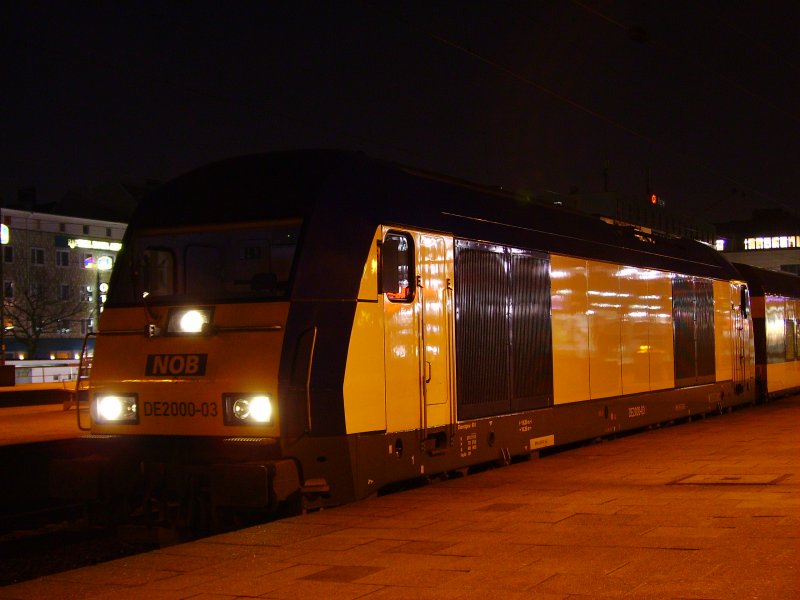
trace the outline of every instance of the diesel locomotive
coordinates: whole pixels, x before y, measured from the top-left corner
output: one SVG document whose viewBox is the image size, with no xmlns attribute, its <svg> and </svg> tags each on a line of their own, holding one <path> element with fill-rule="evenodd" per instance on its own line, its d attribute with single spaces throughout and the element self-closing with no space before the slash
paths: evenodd
<svg viewBox="0 0 800 600">
<path fill-rule="evenodd" d="M 800 291 L 796 277 L 775 275 L 733 266 L 707 245 L 599 220 L 514 195 L 344 151 L 298 151 L 239 157 L 206 166 L 168 182 L 140 204 L 127 229 L 96 336 L 89 377 L 80 383 L 79 425 L 95 438 L 126 449 L 62 464 L 61 481 L 83 482 L 88 498 L 130 494 L 136 481 L 153 496 L 202 495 L 207 515 L 227 510 L 269 511 L 284 502 L 311 507 L 337 505 L 368 496 L 396 482 L 462 470 L 470 466 L 527 456 L 547 447 L 596 438 L 754 402 L 759 395 L 800 388 L 796 321 Z"/>
</svg>

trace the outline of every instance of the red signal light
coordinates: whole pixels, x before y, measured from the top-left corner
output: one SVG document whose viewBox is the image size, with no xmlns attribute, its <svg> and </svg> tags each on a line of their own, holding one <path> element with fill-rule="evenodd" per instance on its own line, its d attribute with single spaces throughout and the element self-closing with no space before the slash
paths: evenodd
<svg viewBox="0 0 800 600">
<path fill-rule="evenodd" d="M 650 198 L 650 201 L 652 205 L 657 205 L 658 203 L 658 198 L 656 194 L 652 194 Z"/>
</svg>

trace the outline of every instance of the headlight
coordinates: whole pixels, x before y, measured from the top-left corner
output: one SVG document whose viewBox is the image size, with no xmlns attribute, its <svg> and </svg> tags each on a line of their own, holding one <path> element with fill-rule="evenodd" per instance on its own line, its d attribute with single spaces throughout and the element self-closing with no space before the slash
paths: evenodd
<svg viewBox="0 0 800 600">
<path fill-rule="evenodd" d="M 109 422 L 138 423 L 137 397 L 134 395 L 99 395 L 95 397 L 96 413 L 96 418 L 98 422 Z"/>
<path fill-rule="evenodd" d="M 168 323 L 167 332 L 173 334 L 201 334 L 206 333 L 211 322 L 212 316 L 212 308 L 177 308 L 170 311 Z"/>
<path fill-rule="evenodd" d="M 223 397 L 223 404 L 225 408 L 225 423 L 229 425 L 256 425 L 270 423 L 272 418 L 272 405 L 271 400 L 268 396 L 261 394 L 225 394 Z"/>
</svg>

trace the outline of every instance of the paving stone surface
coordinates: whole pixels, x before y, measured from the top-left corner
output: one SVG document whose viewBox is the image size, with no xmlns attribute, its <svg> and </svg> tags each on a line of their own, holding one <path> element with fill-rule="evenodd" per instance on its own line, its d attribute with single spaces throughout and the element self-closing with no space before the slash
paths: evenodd
<svg viewBox="0 0 800 600">
<path fill-rule="evenodd" d="M 352 504 L 14 585 L 0 589 L 1 600 L 70 599 L 224 600 L 249 598 L 382 599 L 475 599 L 662 598 L 718 600 L 733 598 L 800 599 L 800 397 L 793 397 L 711 418 L 648 431 L 461 478 Z"/>
</svg>

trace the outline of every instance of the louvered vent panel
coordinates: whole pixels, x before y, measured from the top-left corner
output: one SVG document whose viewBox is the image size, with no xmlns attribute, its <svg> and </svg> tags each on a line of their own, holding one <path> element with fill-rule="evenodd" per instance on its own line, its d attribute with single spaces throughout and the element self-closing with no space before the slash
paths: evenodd
<svg viewBox="0 0 800 600">
<path fill-rule="evenodd" d="M 508 412 L 510 407 L 508 350 L 509 336 L 506 313 L 508 282 L 502 253 L 484 249 L 463 247 L 458 250 L 455 270 L 456 331 L 458 416 L 462 420 Z"/>
</svg>

